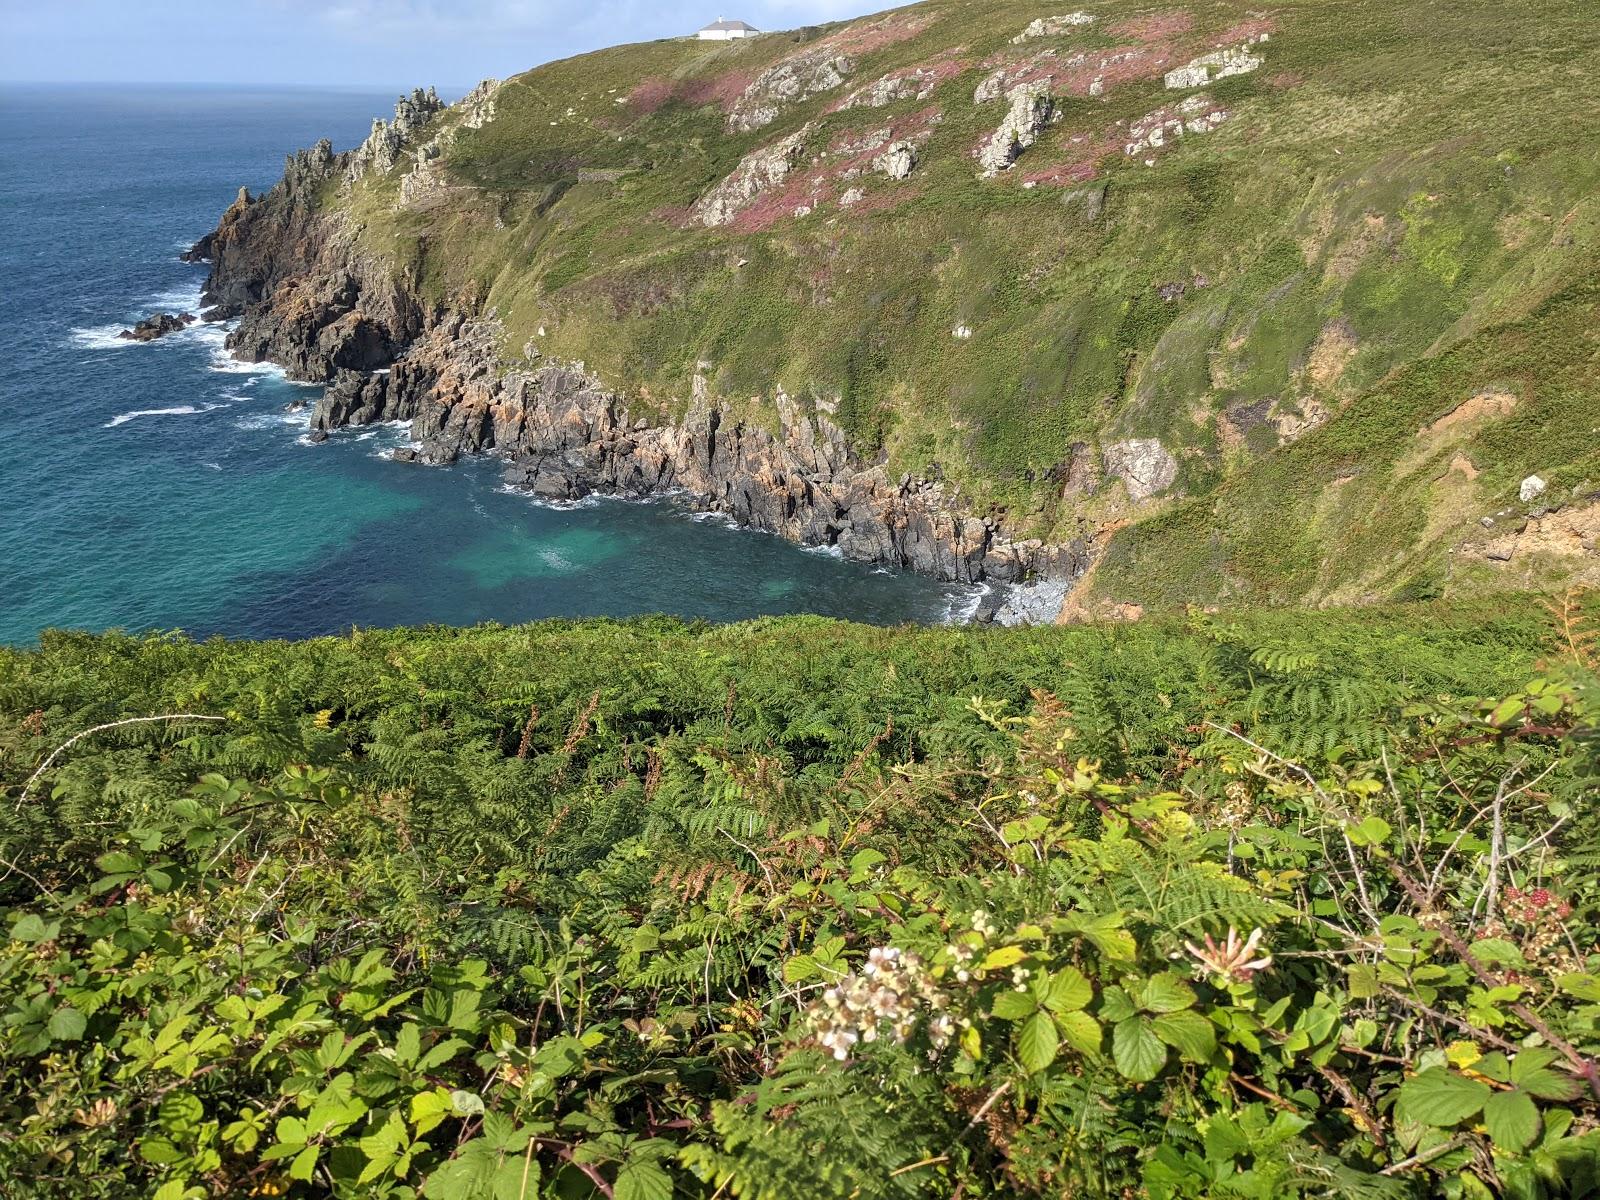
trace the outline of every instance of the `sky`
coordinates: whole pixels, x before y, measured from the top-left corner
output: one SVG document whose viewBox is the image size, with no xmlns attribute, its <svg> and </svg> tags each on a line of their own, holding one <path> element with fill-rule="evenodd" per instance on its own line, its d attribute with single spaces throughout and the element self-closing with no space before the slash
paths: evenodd
<svg viewBox="0 0 1600 1200">
<path fill-rule="evenodd" d="M 458 91 L 486 77 L 505 77 L 543 62 L 614 44 L 688 34 L 721 15 L 773 30 L 854 16 L 895 6 L 894 0 L 428 0 L 9 0 L 0 0 L 0 81 L 284 84 L 392 89 L 431 84 Z"/>
</svg>

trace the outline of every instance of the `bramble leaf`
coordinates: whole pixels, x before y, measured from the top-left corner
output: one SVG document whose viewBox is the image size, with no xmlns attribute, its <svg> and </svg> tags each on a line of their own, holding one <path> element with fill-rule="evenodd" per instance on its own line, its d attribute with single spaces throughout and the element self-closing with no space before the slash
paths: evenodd
<svg viewBox="0 0 1600 1200">
<path fill-rule="evenodd" d="M 1483 1105 L 1484 1123 L 1490 1138 L 1497 1147 L 1517 1151 L 1524 1149 L 1537 1138 L 1542 1124 L 1538 1109 L 1528 1094 L 1520 1090 L 1495 1092 Z"/>
<path fill-rule="evenodd" d="M 1043 1070 L 1055 1060 L 1059 1046 L 1059 1036 L 1054 1020 L 1048 1012 L 1038 1010 L 1020 1026 L 1017 1035 L 1017 1043 L 1019 1059 L 1026 1070 L 1035 1073 Z"/>
<path fill-rule="evenodd" d="M 1149 1018 L 1137 1015 L 1117 1023 L 1113 1031 L 1113 1059 L 1119 1071 L 1127 1078 L 1138 1081 L 1146 1081 L 1154 1078 L 1165 1064 L 1168 1052 L 1166 1046 L 1153 1029 Z"/>
<path fill-rule="evenodd" d="M 1411 1119 L 1436 1127 L 1450 1127 L 1469 1118 L 1481 1111 L 1492 1090 L 1485 1084 L 1465 1077 L 1444 1067 L 1431 1067 L 1402 1084 L 1399 1093 L 1400 1104 Z"/>
</svg>

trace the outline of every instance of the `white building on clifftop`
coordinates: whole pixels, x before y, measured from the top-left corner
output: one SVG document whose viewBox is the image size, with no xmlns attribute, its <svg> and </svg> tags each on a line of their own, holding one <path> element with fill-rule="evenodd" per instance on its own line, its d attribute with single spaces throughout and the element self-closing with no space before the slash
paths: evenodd
<svg viewBox="0 0 1600 1200">
<path fill-rule="evenodd" d="M 701 40 L 729 40 L 750 38 L 758 35 L 759 31 L 741 20 L 726 20 L 719 16 L 717 21 L 699 30 L 697 37 Z"/>
</svg>

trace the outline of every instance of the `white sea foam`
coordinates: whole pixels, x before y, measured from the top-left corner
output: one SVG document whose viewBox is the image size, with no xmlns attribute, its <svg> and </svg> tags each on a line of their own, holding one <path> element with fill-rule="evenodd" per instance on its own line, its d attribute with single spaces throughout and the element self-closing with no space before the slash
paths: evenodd
<svg viewBox="0 0 1600 1200">
<path fill-rule="evenodd" d="M 76 327 L 69 330 L 73 344 L 85 349 L 102 350 L 121 349 L 140 344 L 130 339 L 122 339 L 117 335 L 129 326 L 119 324 L 91 327 Z"/>
<path fill-rule="evenodd" d="M 369 457 L 382 460 L 391 460 L 396 449 L 406 449 L 419 453 L 423 447 L 421 442 L 412 440 L 408 436 L 411 422 L 404 420 L 381 423 L 375 427 L 372 433 L 364 435 L 360 440 L 365 440 L 376 437 L 380 439 L 378 447 L 368 452 Z"/>
<path fill-rule="evenodd" d="M 284 370 L 276 364 L 263 362 L 257 363 L 244 361 L 236 358 L 224 348 L 219 340 L 213 350 L 207 370 L 220 373 L 284 377 Z"/>
<path fill-rule="evenodd" d="M 593 508 L 610 501 L 615 501 L 623 498 L 592 493 L 575 500 L 563 500 L 546 498 L 535 495 L 526 488 L 502 482 L 493 489 L 497 492 L 518 497 L 535 507 L 557 511 L 568 511 Z M 411 443 L 412 447 L 420 450 L 420 443 Z"/>
<path fill-rule="evenodd" d="M 802 552 L 840 559 L 844 557 L 842 548 L 835 544 L 818 544 L 814 545 L 801 545 Z"/>
<path fill-rule="evenodd" d="M 952 596 L 948 608 L 940 623 L 954 625 L 966 625 L 971 623 L 984 599 L 992 593 L 993 586 L 986 583 L 980 583 L 961 593 Z"/>
<path fill-rule="evenodd" d="M 147 303 L 159 311 L 180 313 L 185 312 L 198 313 L 202 303 L 202 286 L 198 283 L 189 283 L 176 288 L 154 293 L 148 298 Z"/>
<path fill-rule="evenodd" d="M 309 415 L 305 409 L 292 411 L 276 410 L 253 414 L 236 419 L 234 423 L 236 428 L 247 431 L 255 431 L 287 427 L 305 427 L 309 422 Z"/>
<path fill-rule="evenodd" d="M 189 405 L 143 410 L 136 410 L 118 415 L 101 427 L 110 428 L 119 426 L 141 417 L 172 415 L 192 415 L 210 411 L 223 406 L 219 404 L 207 404 L 200 407 Z"/>
<path fill-rule="evenodd" d="M 138 319 L 131 319 L 124 323 L 87 327 L 74 327 L 69 330 L 71 342 L 80 348 L 95 350 L 121 349 L 135 346 L 156 347 L 182 342 L 189 343 L 198 342 L 212 346 L 216 354 L 227 354 L 222 348 L 228 329 L 223 325 L 203 322 L 196 322 L 149 341 L 121 337 L 120 334 L 136 325 Z"/>
</svg>

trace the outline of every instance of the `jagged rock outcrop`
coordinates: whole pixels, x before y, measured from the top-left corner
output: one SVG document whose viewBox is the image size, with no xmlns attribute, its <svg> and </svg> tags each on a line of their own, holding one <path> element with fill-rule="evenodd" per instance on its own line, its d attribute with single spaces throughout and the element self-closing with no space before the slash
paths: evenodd
<svg viewBox="0 0 1600 1200">
<path fill-rule="evenodd" d="M 138 322 L 131 329 L 124 329 L 116 335 L 121 339 L 142 342 L 149 342 L 186 328 L 197 320 L 194 314 L 185 312 L 180 314 L 159 313 Z"/>
<path fill-rule="evenodd" d="M 401 207 L 419 208 L 444 198 L 456 186 L 442 166 L 445 150 L 465 131 L 481 128 L 494 118 L 501 81 L 487 78 L 452 107 L 459 115 L 457 120 L 447 123 L 443 130 L 416 148 L 414 155 L 415 166 L 401 179 L 399 203 Z"/>
<path fill-rule="evenodd" d="M 419 88 L 397 100 L 394 119 L 391 123 L 375 117 L 369 138 L 348 157 L 345 169 L 346 179 L 354 183 L 369 171 L 387 173 L 398 163 L 403 149 L 415 142 L 418 135 L 446 106 L 432 87 L 425 90 Z"/>
<path fill-rule="evenodd" d="M 829 91 L 842 85 L 855 69 L 854 60 L 825 46 L 793 55 L 769 67 L 753 80 L 735 102 L 727 118 L 729 132 L 748 132 L 763 128 L 775 121 L 787 105 Z"/>
<path fill-rule="evenodd" d="M 896 180 L 908 178 L 917 166 L 919 159 L 918 147 L 913 141 L 901 140 L 892 143 L 872 161 L 874 169 Z"/>
<path fill-rule="evenodd" d="M 690 216 L 708 228 L 730 224 L 740 212 L 764 192 L 777 188 L 804 159 L 807 139 L 814 127 L 810 124 L 776 143 L 752 152 L 743 158 L 733 172 L 692 206 Z"/>
<path fill-rule="evenodd" d="M 493 78 L 481 80 L 476 87 L 453 106 L 462 114 L 457 128 L 476 130 L 483 127 L 494 119 L 498 94 L 503 81 Z"/>
<path fill-rule="evenodd" d="M 990 177 L 1010 168 L 1023 151 L 1034 143 L 1053 118 L 1054 108 L 1047 83 L 1033 82 L 1018 85 L 1008 93 L 1010 107 L 999 126 L 980 148 L 978 159 L 983 176 Z"/>
</svg>

